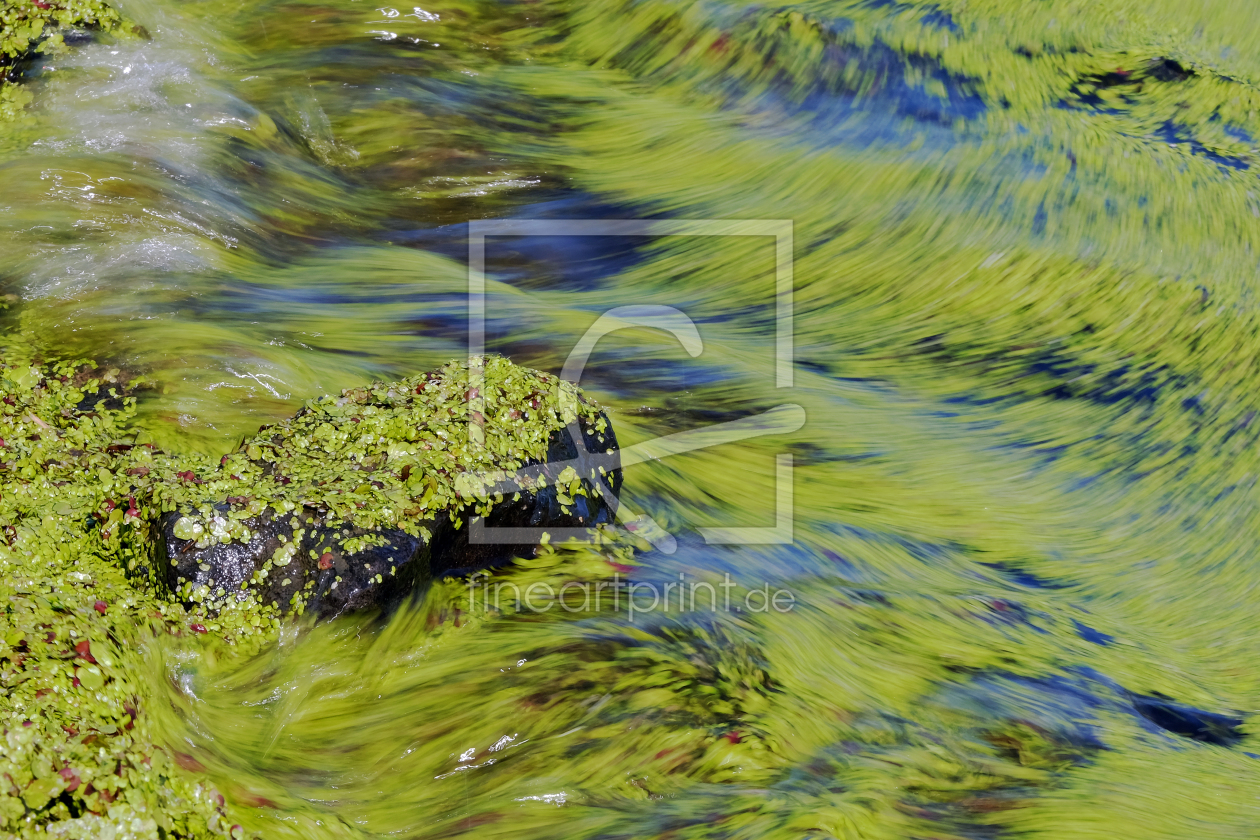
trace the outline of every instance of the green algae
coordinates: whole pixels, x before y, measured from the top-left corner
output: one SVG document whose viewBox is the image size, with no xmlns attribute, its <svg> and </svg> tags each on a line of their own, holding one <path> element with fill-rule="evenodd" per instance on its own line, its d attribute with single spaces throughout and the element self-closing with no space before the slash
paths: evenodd
<svg viewBox="0 0 1260 840">
<path fill-rule="evenodd" d="M 511 214 L 524 204 L 582 192 L 626 215 L 794 220 L 798 366 L 792 397 L 811 418 L 799 436 L 646 463 L 631 477 L 629 502 L 674 527 L 766 521 L 776 451 L 794 453 L 798 545 L 792 550 L 694 548 L 676 560 L 652 555 L 651 571 L 705 575 L 722 566 L 792 584 L 802 608 L 782 616 L 673 616 L 648 631 L 615 614 L 477 615 L 453 586 L 374 631 L 350 621 L 249 657 L 173 650 L 152 684 L 160 740 L 195 758 L 252 829 L 278 836 L 483 833 L 620 837 L 1248 837 L 1256 821 L 1253 735 L 1234 750 L 1158 732 L 1126 709 L 1121 687 L 1253 718 L 1260 699 L 1255 667 L 1255 319 L 1257 19 L 1230 3 L 974 3 L 551 3 L 524 8 L 450 2 L 391 18 L 349 3 L 206 4 L 180 20 L 225 40 L 226 69 L 201 68 L 241 102 L 210 127 L 206 171 L 225 173 L 244 206 L 209 218 L 155 167 L 80 153 L 6 158 L 17 221 L 4 228 L 0 272 L 25 301 L 13 320 L 48 346 L 142 368 L 157 384 L 135 406 L 146 441 L 222 454 L 259 424 L 288 417 L 304 397 L 409 374 L 460 354 L 464 269 L 438 253 L 379 243 L 416 226 Z M 767 375 L 772 250 L 764 241 L 655 239 L 577 298 L 547 263 L 491 273 L 486 300 L 499 349 L 554 371 L 599 311 L 630 302 L 680 306 L 700 324 L 706 351 L 692 369 L 675 346 L 640 333 L 606 338 L 586 378 L 628 443 L 782 403 Z M 54 258 L 68 236 L 99 248 L 138 227 L 153 239 L 172 229 L 196 243 L 208 269 L 110 274 L 107 260 L 86 265 L 97 284 L 72 285 Z M 608 574 L 601 554 L 580 548 L 545 557 L 578 581 Z M 50 160 L 91 173 L 51 190 Z M 521 732 L 531 741 L 514 753 L 491 747 Z M 51 117 L 41 130 L 62 141 L 67 131 Z M 1090 738 L 1063 723 L 1087 719 Z"/>
<path fill-rule="evenodd" d="M 477 357 L 414 377 L 309 401 L 295 417 L 246 440 L 236 452 L 223 456 L 214 471 L 178 470 L 145 490 L 156 510 L 182 514 L 173 526 L 172 535 L 201 549 L 218 544 L 249 543 L 254 531 L 274 520 L 288 524 L 274 553 L 237 592 L 181 577 L 173 586 L 176 595 L 220 609 L 220 621 L 232 617 L 232 603 L 258 591 L 271 575 L 287 587 L 303 566 L 297 555 L 306 532 L 327 529 L 327 543 L 308 549 L 312 560 L 336 548 L 348 563 L 367 547 L 389 544 L 381 529 L 400 530 L 430 544 L 439 522 L 447 519 L 458 530 L 467 518 L 487 515 L 508 496 L 514 500 L 547 487 L 547 475 L 522 472 L 523 468 L 546 461 L 551 437 L 561 428 L 583 426 L 601 442 L 608 426 L 598 407 L 569 382 L 516 366 L 503 357 Z M 596 467 L 585 477 L 568 465 L 554 478 L 561 513 L 570 514 L 575 495 L 589 495 L 587 482 L 601 479 Z M 313 579 L 280 608 L 302 610 Z"/>
</svg>

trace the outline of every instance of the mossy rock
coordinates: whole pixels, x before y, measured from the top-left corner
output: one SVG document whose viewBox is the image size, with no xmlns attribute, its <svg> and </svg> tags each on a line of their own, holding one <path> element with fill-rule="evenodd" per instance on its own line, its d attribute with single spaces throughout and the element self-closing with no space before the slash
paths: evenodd
<svg viewBox="0 0 1260 840">
<path fill-rule="evenodd" d="M 414 517 L 396 527 L 356 525 L 318 505 L 280 514 L 270 507 L 257 516 L 235 520 L 244 540 L 196 541 L 208 528 L 196 517 L 177 511 L 164 514 L 161 525 L 162 566 L 167 587 L 192 602 L 211 592 L 211 599 L 255 597 L 284 611 L 296 608 L 325 618 L 353 610 L 390 607 L 434 577 L 468 573 L 505 564 L 517 556 L 531 556 L 537 544 L 517 540 L 472 541 L 468 525 L 478 521 L 488 529 L 586 528 L 613 521 L 621 471 L 615 467 L 600 473 L 601 460 L 616 459 L 616 439 L 603 413 L 603 433 L 586 419 L 579 422 L 582 447 L 576 445 L 571 427 L 552 429 L 543 458 L 531 457 L 521 465 L 545 477 L 545 485 L 483 499 L 447 498 L 448 507 L 411 512 Z M 233 501 L 214 505 L 213 526 L 227 530 L 233 510 L 249 509 L 250 500 L 234 497 Z M 602 478 L 608 496 L 598 489 Z"/>
<path fill-rule="evenodd" d="M 612 521 L 621 478 L 616 440 L 606 414 L 570 383 L 497 357 L 477 357 L 417 376 L 312 400 L 290 420 L 265 428 L 219 461 L 171 455 L 133 441 L 128 423 L 138 380 L 90 365 L 8 365 L 4 377 L 6 429 L 7 506 L 0 514 L 8 545 L 34 558 L 42 552 L 84 550 L 105 555 L 154 595 L 211 611 L 248 602 L 285 612 L 313 609 L 321 616 L 392 603 L 433 577 L 488 568 L 531 553 L 547 529 L 589 528 Z M 469 538 L 472 527 L 534 529 L 533 538 L 496 544 Z M 51 515 L 57 528 L 42 528 Z"/>
<path fill-rule="evenodd" d="M 518 554 L 531 554 L 537 542 L 469 540 L 470 526 L 538 529 L 591 527 L 612 521 L 620 480 L 616 441 L 606 415 L 569 383 L 496 357 L 476 358 L 416 377 L 343 392 L 339 397 L 312 400 L 292 420 L 261 430 L 208 474 L 184 469 L 153 487 L 154 505 L 162 511 L 154 534 L 136 533 L 142 541 L 157 538 L 154 581 L 185 603 L 256 599 L 285 611 L 311 609 L 321 616 L 392 604 L 434 576 L 464 573 L 505 563 Z"/>
</svg>

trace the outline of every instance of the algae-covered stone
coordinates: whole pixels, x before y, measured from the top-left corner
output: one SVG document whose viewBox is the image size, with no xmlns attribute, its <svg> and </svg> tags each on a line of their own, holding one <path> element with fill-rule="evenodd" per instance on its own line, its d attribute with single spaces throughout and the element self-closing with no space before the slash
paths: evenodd
<svg viewBox="0 0 1260 840">
<path fill-rule="evenodd" d="M 186 471 L 156 490 L 166 511 L 161 523 L 163 580 L 184 601 L 216 603 L 253 597 L 284 610 L 313 611 L 322 616 L 393 603 L 429 578 L 495 566 L 535 547 L 514 532 L 506 542 L 469 540 L 470 523 L 498 529 L 591 527 L 611 521 L 620 480 L 615 437 L 606 416 L 570 383 L 488 356 L 398 382 L 347 391 L 339 397 L 314 400 L 291 420 L 260 432 L 205 477 Z"/>
</svg>

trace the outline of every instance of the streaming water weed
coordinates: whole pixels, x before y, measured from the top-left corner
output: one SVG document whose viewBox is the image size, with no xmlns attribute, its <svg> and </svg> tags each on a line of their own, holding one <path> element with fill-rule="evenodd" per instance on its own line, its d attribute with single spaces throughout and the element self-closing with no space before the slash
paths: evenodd
<svg viewBox="0 0 1260 840">
<path fill-rule="evenodd" d="M 164 836 L 406 837 L 945 838 L 1250 837 L 1257 823 L 1254 653 L 1258 335 L 1255 301 L 1260 18 L 1231 3 L 962 0 L 747 2 L 449 0 L 398 8 L 358 2 L 124 0 L 111 12 L 75 11 L 89 35 L 51 56 L 11 46 L 23 116 L 0 127 L 0 294 L 8 295 L 5 387 L 26 402 L 7 413 L 0 509 L 25 549 L 5 545 L 6 830 L 37 836 Z M 109 463 L 175 476 L 195 461 L 215 473 L 224 454 L 313 399 L 414 376 L 468 354 L 468 219 L 791 219 L 794 347 L 792 388 L 776 388 L 776 248 L 771 236 L 493 236 L 486 239 L 485 348 L 554 375 L 600 314 L 624 305 L 676 307 L 695 323 L 704 351 L 694 358 L 661 330 L 630 328 L 602 338 L 579 384 L 608 413 L 622 447 L 794 403 L 808 418 L 802 429 L 643 462 L 627 470 L 623 501 L 677 536 L 674 554 L 613 531 L 590 543 L 553 546 L 483 579 L 438 581 L 394 612 L 315 623 L 259 608 L 231 627 L 128 576 L 125 532 L 147 514 Z M 658 611 L 487 609 L 481 586 L 678 580 L 704 581 L 791 590 L 794 609 Z M 776 455 L 793 456 L 791 545 L 708 545 L 697 528 L 765 526 L 776 521 Z M 72 7 L 7 4 L 4 21 L 60 20 Z M 135 399 L 74 411 L 95 390 L 135 385 Z"/>
</svg>

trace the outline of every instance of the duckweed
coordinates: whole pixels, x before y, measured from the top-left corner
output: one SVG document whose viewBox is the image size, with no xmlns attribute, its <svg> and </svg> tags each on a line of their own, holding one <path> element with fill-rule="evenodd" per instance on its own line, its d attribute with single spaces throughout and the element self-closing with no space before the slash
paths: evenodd
<svg viewBox="0 0 1260 840">
<path fill-rule="evenodd" d="M 230 836 L 223 800 L 211 787 L 180 770 L 171 754 L 155 744 L 142 687 L 145 660 L 158 636 L 189 633 L 207 618 L 174 605 L 126 573 L 137 558 L 124 535 L 145 530 L 153 508 L 145 500 L 143 469 L 157 470 L 169 465 L 164 455 L 134 445 L 128 424 L 135 404 L 119 371 L 75 362 L 38 362 L 15 347 L 6 347 L 0 369 L 0 457 L 5 478 L 0 495 L 0 599 L 4 614 L 0 626 L 0 720 L 4 741 L 0 763 L 0 828 L 27 838 L 55 828 L 63 838 Z M 260 609 L 251 616 L 259 626 L 269 616 Z M 263 634 L 254 633 L 250 641 L 261 644 Z"/>
<path fill-rule="evenodd" d="M 15 78 L 20 76 L 20 63 L 36 55 L 61 55 L 68 50 L 64 37 L 66 32 L 74 29 L 91 28 L 107 32 L 124 32 L 136 29 L 135 25 L 126 21 L 112 6 L 99 0 L 4 0 L 0 5 L 0 121 L 10 120 L 18 116 L 31 99 L 31 93 L 15 83 Z"/>
<path fill-rule="evenodd" d="M 176 535 L 204 547 L 215 542 L 248 541 L 246 521 L 269 510 L 280 516 L 315 508 L 333 528 L 342 524 L 362 529 L 393 526 L 419 536 L 423 521 L 441 511 L 465 509 L 484 515 L 503 495 L 490 489 L 526 465 L 545 460 L 551 433 L 578 421 L 600 433 L 607 427 L 598 407 L 567 382 L 550 375 L 518 367 L 502 357 L 481 357 L 400 381 L 344 391 L 339 397 L 324 397 L 308 402 L 295 418 L 265 429 L 210 469 L 181 470 L 153 483 L 154 503 L 161 510 L 187 513 L 175 524 Z M 546 476 L 521 475 L 520 484 L 527 491 L 545 483 Z M 567 486 L 581 483 L 576 471 L 570 466 L 560 476 Z M 345 541 L 351 550 L 371 543 L 371 534 Z M 226 498 L 231 508 L 221 513 L 215 509 Z"/>
</svg>

